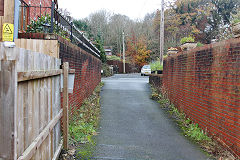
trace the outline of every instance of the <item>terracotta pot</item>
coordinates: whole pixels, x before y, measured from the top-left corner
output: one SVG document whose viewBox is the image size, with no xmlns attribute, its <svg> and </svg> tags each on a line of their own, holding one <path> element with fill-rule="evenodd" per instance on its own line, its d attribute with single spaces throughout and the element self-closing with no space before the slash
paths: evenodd
<svg viewBox="0 0 240 160">
<path fill-rule="evenodd" d="M 181 46 L 182 50 L 184 51 L 185 50 L 189 50 L 193 49 L 197 47 L 197 43 L 193 42 L 187 42 L 182 45 Z"/>
<path fill-rule="evenodd" d="M 240 37 L 240 22 L 233 24 L 232 29 L 233 33 L 235 36 L 236 37 Z"/>
</svg>

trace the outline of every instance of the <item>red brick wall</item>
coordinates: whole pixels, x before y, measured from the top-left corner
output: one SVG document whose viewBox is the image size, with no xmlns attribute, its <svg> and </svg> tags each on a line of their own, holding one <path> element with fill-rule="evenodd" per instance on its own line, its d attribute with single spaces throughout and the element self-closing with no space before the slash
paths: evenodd
<svg viewBox="0 0 240 160">
<path fill-rule="evenodd" d="M 201 128 L 208 131 L 209 133 L 218 137 L 221 142 L 229 147 L 235 153 L 240 156 L 240 39 L 232 39 L 230 40 L 197 48 L 188 52 L 180 53 L 172 57 L 169 57 L 164 60 L 163 85 L 168 94 L 169 98 L 177 107 L 183 111 L 195 122 L 199 124 Z"/>
<path fill-rule="evenodd" d="M 28 0 L 24 0 L 28 5 L 29 3 L 29 1 L 31 2 L 31 6 L 35 6 L 41 7 L 40 6 L 40 1 L 41 1 L 41 6 L 44 7 L 51 7 L 52 3 L 52 0 Z M 31 7 L 30 12 L 30 20 L 37 20 L 38 17 L 40 17 L 40 8 L 32 7 Z M 43 15 L 45 16 L 46 14 L 51 15 L 51 8 L 41 8 L 41 13 L 42 17 Z"/>
<path fill-rule="evenodd" d="M 100 83 L 101 79 L 101 63 L 100 59 L 90 54 L 78 47 L 63 39 L 59 38 L 60 46 L 60 57 L 63 63 L 64 62 L 69 62 L 69 65 L 71 69 L 75 69 L 75 78 L 74 89 L 73 94 L 69 94 L 69 106 L 70 106 L 72 111 L 73 111 L 81 106 L 84 99 L 90 96 L 97 85 Z"/>
</svg>

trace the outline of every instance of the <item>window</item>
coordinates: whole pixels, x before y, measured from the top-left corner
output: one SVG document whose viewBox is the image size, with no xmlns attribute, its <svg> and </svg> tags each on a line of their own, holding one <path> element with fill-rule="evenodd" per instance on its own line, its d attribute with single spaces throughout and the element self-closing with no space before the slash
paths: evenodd
<svg viewBox="0 0 240 160">
<path fill-rule="evenodd" d="M 144 65 L 143 68 L 146 69 L 150 69 L 151 68 L 150 65 Z"/>
</svg>

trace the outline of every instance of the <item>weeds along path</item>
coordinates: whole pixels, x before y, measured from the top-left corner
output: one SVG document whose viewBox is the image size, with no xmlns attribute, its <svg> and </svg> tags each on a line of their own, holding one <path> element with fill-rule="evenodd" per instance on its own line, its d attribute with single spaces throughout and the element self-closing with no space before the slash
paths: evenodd
<svg viewBox="0 0 240 160">
<path fill-rule="evenodd" d="M 67 152 L 63 150 L 61 154 L 59 159 L 62 160 L 69 160 L 80 159 L 78 160 L 86 159 L 90 159 L 93 157 L 93 153 L 96 145 L 95 138 L 96 137 L 99 124 L 100 112 L 100 93 L 101 89 L 104 84 L 100 83 L 95 89 L 93 93 L 90 97 L 86 99 L 80 108 L 76 110 L 73 114 L 70 115 L 69 126 L 69 132 L 70 136 L 69 137 L 70 148 Z"/>
</svg>

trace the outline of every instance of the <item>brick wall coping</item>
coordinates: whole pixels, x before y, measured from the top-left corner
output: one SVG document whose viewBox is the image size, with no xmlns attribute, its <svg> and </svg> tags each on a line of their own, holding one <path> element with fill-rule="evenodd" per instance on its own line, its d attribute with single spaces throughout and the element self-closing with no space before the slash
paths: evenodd
<svg viewBox="0 0 240 160">
<path fill-rule="evenodd" d="M 163 77 L 163 74 L 151 74 L 148 76 L 159 77 Z"/>
<path fill-rule="evenodd" d="M 196 53 L 198 51 L 202 51 L 210 49 L 216 49 L 214 48 L 222 49 L 220 48 L 224 49 L 226 49 L 221 46 L 228 46 L 233 45 L 239 43 L 240 43 L 240 38 L 231 38 L 233 39 L 223 40 L 223 41 L 210 44 L 205 44 L 205 45 L 201 47 L 197 47 L 191 50 L 187 51 L 178 52 L 177 54 L 164 58 L 164 60 L 168 60 L 169 59 L 174 58 L 180 55 L 190 55 Z"/>
</svg>

